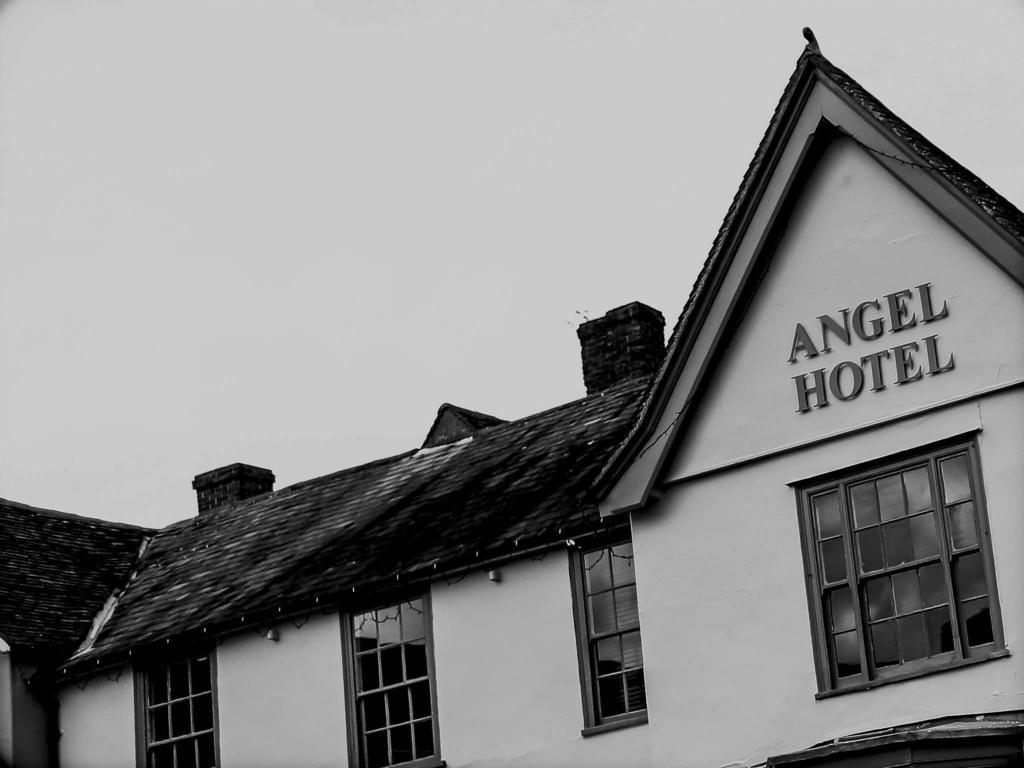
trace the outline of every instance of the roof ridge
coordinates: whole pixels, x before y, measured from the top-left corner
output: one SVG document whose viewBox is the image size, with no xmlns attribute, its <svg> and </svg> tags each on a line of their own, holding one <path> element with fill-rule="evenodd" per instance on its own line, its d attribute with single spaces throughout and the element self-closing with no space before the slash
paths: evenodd
<svg viewBox="0 0 1024 768">
<path fill-rule="evenodd" d="M 56 519 L 65 519 L 90 523 L 96 523 L 107 527 L 132 530 L 137 530 L 141 532 L 160 530 L 154 528 L 118 521 L 112 521 L 84 515 L 46 508 L 38 507 L 24 503 L 0 497 L 0 507 L 6 506 L 10 508 Z"/>
</svg>

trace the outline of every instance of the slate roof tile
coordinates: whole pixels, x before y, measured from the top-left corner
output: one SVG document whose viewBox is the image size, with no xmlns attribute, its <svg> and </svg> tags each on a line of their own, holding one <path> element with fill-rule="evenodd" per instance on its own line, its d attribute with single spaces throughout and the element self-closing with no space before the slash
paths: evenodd
<svg viewBox="0 0 1024 768">
<path fill-rule="evenodd" d="M 69 653 L 87 633 L 94 617 L 127 574 L 149 529 L 81 517 L 0 499 L 0 604 L 0 636 L 12 647 L 43 653 Z"/>
<path fill-rule="evenodd" d="M 595 474 L 624 433 L 646 385 L 646 377 L 517 421 L 492 425 L 461 441 L 408 452 L 311 480 L 173 524 L 155 533 L 131 580 L 97 637 L 66 664 L 69 673 L 122 659 L 128 649 L 152 647 L 156 643 L 183 642 L 206 631 L 207 635 L 240 629 L 243 615 L 249 625 L 299 611 L 365 601 L 398 583 L 435 578 L 489 559 L 520 556 L 531 546 L 560 544 L 573 533 L 593 530 L 601 525 L 595 506 L 582 500 Z"/>
</svg>

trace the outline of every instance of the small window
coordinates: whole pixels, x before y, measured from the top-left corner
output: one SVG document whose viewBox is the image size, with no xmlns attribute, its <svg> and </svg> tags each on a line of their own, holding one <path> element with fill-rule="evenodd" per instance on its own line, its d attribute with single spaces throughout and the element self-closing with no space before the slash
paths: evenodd
<svg viewBox="0 0 1024 768">
<path fill-rule="evenodd" d="M 1003 648 L 988 532 L 974 442 L 944 448 L 804 489 L 801 496 L 811 603 L 822 692 L 920 673 L 987 656 Z"/>
<path fill-rule="evenodd" d="M 633 550 L 631 541 L 621 541 L 573 552 L 573 581 L 576 606 L 576 618 L 586 727 L 632 722 L 646 718 L 646 700 L 642 651 Z"/>
<path fill-rule="evenodd" d="M 439 763 L 438 735 L 433 678 L 433 666 L 428 601 L 422 597 L 353 615 L 349 621 L 347 634 L 351 644 L 349 680 L 355 681 L 350 699 L 350 732 L 355 743 L 349 745 L 355 754 L 352 762 L 366 768 L 382 768 L 399 765 L 433 765 Z"/>
<path fill-rule="evenodd" d="M 201 656 L 159 664 L 148 668 L 142 675 L 143 698 L 141 731 L 144 735 L 143 753 L 145 768 L 213 768 L 217 767 L 216 706 L 211 655 Z"/>
</svg>

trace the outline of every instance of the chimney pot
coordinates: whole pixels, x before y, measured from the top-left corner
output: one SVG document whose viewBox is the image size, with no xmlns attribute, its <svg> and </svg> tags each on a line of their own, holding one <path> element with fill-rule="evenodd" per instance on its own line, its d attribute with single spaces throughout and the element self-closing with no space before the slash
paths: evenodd
<svg viewBox="0 0 1024 768">
<path fill-rule="evenodd" d="M 605 389 L 626 380 L 654 373 L 661 363 L 664 352 L 664 317 L 659 311 L 640 302 L 633 302 L 609 311 L 602 317 L 584 323 L 576 330 L 581 346 L 584 381 L 588 395 Z"/>
<path fill-rule="evenodd" d="M 252 497 L 273 491 L 275 476 L 271 470 L 242 463 L 235 463 L 196 475 L 192 483 L 197 495 L 198 509 L 199 514 Z"/>
</svg>

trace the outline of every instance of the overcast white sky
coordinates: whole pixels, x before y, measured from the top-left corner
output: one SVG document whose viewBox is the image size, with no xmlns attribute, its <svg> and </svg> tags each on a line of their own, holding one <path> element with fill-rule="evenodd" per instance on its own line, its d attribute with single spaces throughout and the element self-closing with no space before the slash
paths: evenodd
<svg viewBox="0 0 1024 768">
<path fill-rule="evenodd" d="M 622 0 L 6 0 L 0 14 L 0 496 L 48 508 L 157 526 L 194 514 L 193 475 L 237 460 L 272 468 L 282 486 L 418 446 L 443 401 L 513 419 L 583 395 L 575 328 L 580 319 L 636 299 L 654 305 L 673 323 L 804 44 L 800 28 L 811 24 L 826 54 L 914 126 L 1020 207 L 1024 204 L 1024 4 L 1016 0 L 828 3 Z"/>
</svg>

